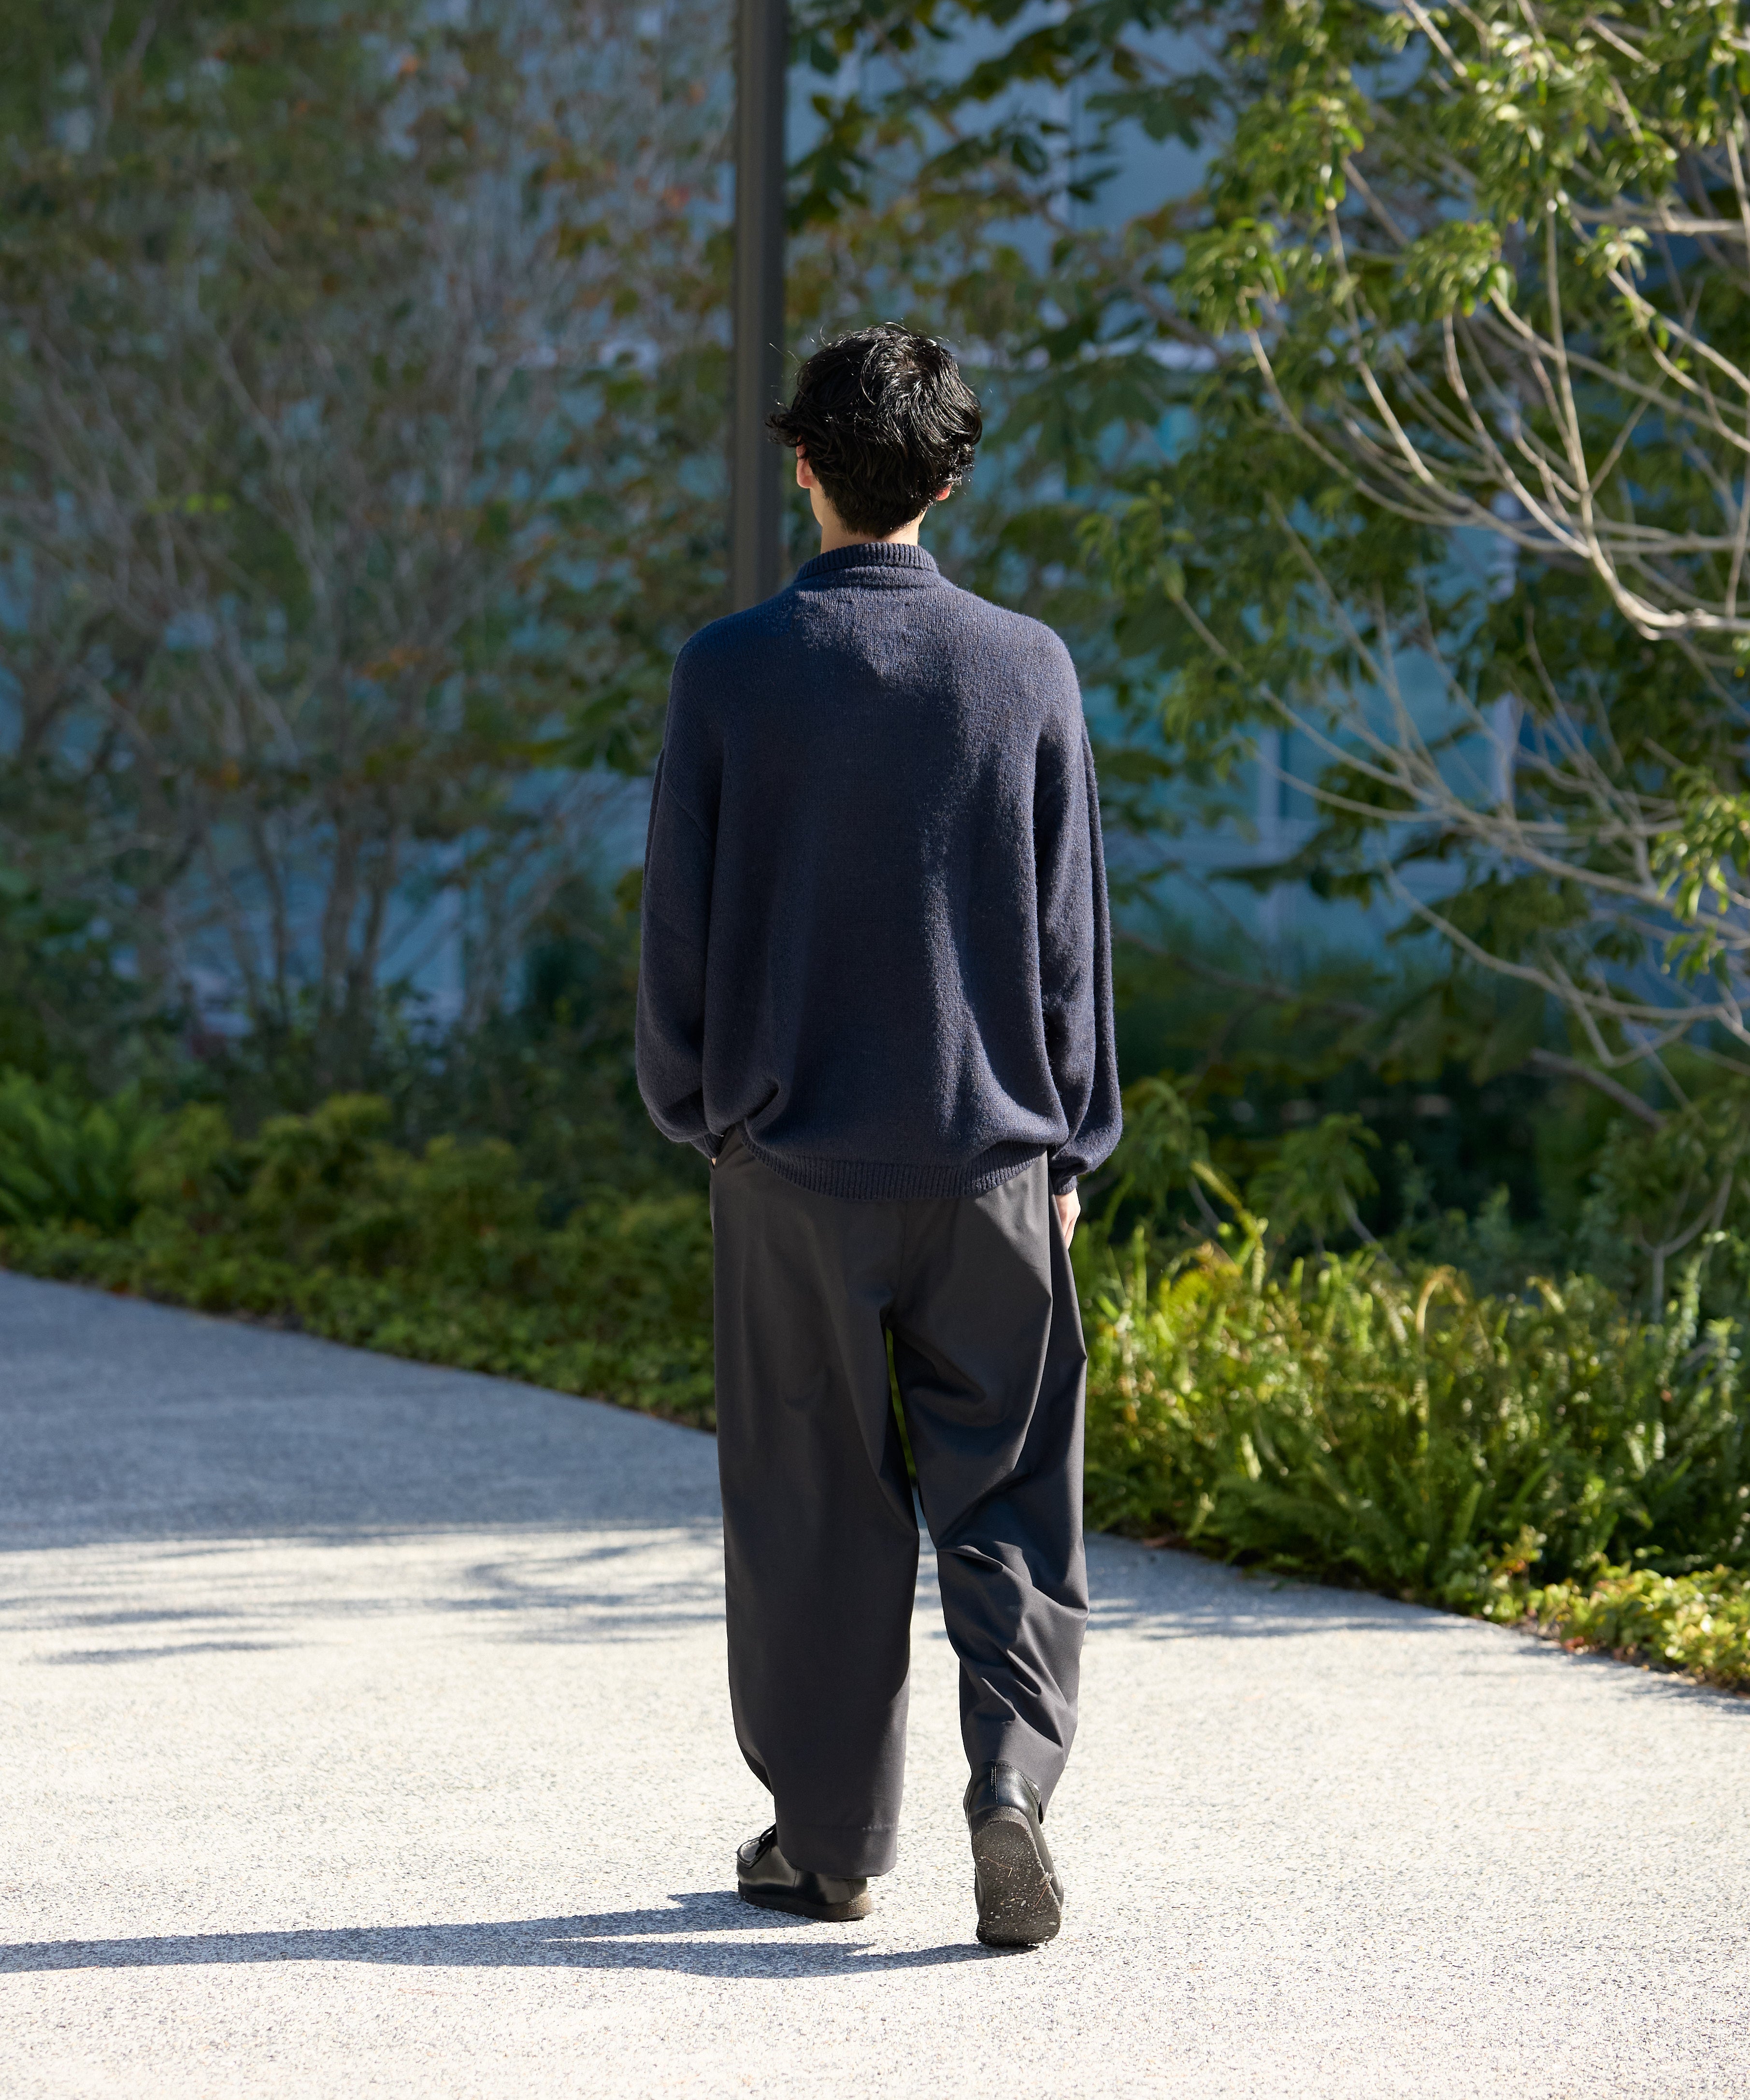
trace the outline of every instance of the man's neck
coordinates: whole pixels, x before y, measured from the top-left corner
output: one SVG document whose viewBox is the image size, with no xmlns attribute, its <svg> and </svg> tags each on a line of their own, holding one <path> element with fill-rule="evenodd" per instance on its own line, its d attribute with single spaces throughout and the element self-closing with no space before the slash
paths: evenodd
<svg viewBox="0 0 1750 2100">
<path fill-rule="evenodd" d="M 820 554 L 828 554 L 850 546 L 863 545 L 917 546 L 922 518 L 921 515 L 889 535 L 880 536 L 851 531 L 835 521 L 822 523 Z"/>
</svg>

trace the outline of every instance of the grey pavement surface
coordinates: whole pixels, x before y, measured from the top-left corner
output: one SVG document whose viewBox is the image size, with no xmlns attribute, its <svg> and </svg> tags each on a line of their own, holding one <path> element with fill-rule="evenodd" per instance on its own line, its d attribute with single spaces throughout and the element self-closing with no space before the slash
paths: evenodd
<svg viewBox="0 0 1750 2100">
<path fill-rule="evenodd" d="M 847 1927 L 781 1921 L 730 1893 L 732 1846 L 764 1820 L 764 1796 L 737 1760 L 726 1710 L 713 1445 L 705 1437 L 596 1405 L 0 1275 L 0 2095 L 230 2096 L 843 2093 L 1550 2096 L 1750 2095 L 1750 1704 L 1372 1598 L 1260 1582 L 1181 1556 L 1096 1540 L 1082 1736 L 1050 1821 L 1071 1896 L 1063 1937 L 1036 1954 L 994 1956 L 974 1944 L 952 1661 L 926 1577 L 920 1592 L 907 1833 L 873 1917 Z"/>
</svg>

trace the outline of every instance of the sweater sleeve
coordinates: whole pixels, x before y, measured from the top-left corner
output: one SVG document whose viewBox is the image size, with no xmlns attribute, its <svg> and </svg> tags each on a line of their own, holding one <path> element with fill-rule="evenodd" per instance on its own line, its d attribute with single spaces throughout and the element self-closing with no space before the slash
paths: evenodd
<svg viewBox="0 0 1750 2100">
<path fill-rule="evenodd" d="M 635 1035 L 636 1070 L 640 1092 L 653 1122 L 665 1135 L 715 1158 L 724 1134 L 709 1130 L 704 1105 L 703 1068 L 706 961 L 714 857 L 715 802 L 697 729 L 683 693 L 685 657 L 676 666 L 666 735 L 653 783 L 644 862 Z"/>
<path fill-rule="evenodd" d="M 1036 800 L 1036 854 L 1039 886 L 1040 970 L 1046 1046 L 1053 1079 L 1067 1127 L 1067 1138 L 1049 1157 L 1049 1181 L 1053 1194 L 1069 1193 L 1080 1176 L 1101 1166 L 1118 1142 L 1122 1116 L 1114 1037 L 1109 911 L 1093 752 L 1077 695 L 1075 730 L 1041 749 L 1040 787 Z"/>
</svg>

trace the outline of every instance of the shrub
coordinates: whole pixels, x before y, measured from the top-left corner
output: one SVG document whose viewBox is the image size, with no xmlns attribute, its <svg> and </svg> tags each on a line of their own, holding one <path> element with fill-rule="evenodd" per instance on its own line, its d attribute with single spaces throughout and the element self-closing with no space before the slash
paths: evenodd
<svg viewBox="0 0 1750 2100">
<path fill-rule="evenodd" d="M 1541 1284 L 1528 1302 L 1479 1298 L 1449 1268 L 1405 1275 L 1376 1250 L 1272 1273 L 1257 1220 L 1156 1266 L 1141 1233 L 1092 1288 L 1087 1471 L 1089 1520 L 1097 1525 L 1172 1537 L 1236 1559 L 1462 1609 L 1483 1610 L 1514 1582 L 1578 1581 L 1605 1560 L 1674 1574 L 1750 1560 L 1750 1494 L 1734 1330 L 1698 1322 L 1695 1268 L 1668 1323 L 1638 1322 L 1589 1278 Z"/>
<path fill-rule="evenodd" d="M 1679 1670 L 1703 1681 L 1731 1688 L 1750 1687 L 1750 1590 L 1740 1573 L 1721 1567 L 1703 1575 L 1670 1577 L 1647 1569 L 1606 1567 L 1586 1586 L 1562 1583 L 1531 1590 L 1524 1599 L 1525 1616 L 1543 1632 L 1571 1647 L 1602 1648 L 1621 1658 Z"/>
<path fill-rule="evenodd" d="M 6 1233 L 0 1255 L 12 1267 L 296 1326 L 340 1341 L 625 1401 L 709 1427 L 711 1410 L 709 1237 L 705 1198 L 690 1191 L 630 1201 L 591 1197 L 555 1226 L 542 1221 L 541 1188 L 524 1177 L 508 1145 L 435 1139 L 418 1155 L 387 1143 L 387 1105 L 372 1096 L 337 1096 L 309 1115 L 273 1118 L 253 1140 L 238 1140 L 221 1110 L 205 1104 L 186 1109 L 152 1134 L 135 1159 L 135 1215 L 127 1232 L 101 1238 L 64 1224 Z"/>
<path fill-rule="evenodd" d="M 141 1158 L 161 1126 L 144 1107 L 137 1090 L 129 1089 L 107 1103 L 85 1103 L 57 1086 L 17 1070 L 0 1071 L 0 1224 L 26 1226 L 79 1222 L 109 1233 L 124 1230 L 137 1211 L 136 1174 Z"/>
</svg>

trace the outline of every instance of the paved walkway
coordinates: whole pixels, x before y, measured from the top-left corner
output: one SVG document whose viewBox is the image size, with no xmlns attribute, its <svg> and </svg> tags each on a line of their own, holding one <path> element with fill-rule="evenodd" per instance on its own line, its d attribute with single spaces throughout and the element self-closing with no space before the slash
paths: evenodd
<svg viewBox="0 0 1750 2100">
<path fill-rule="evenodd" d="M 1434 1613 L 1326 1590 L 1273 1587 L 1189 1559 L 1097 1541 L 1083 1735 L 1051 1821 L 1071 1894 L 1063 1938 L 1036 1955 L 989 1955 L 974 1944 L 952 1659 L 926 1587 L 919 1617 L 908 1831 L 873 1917 L 846 1928 L 778 1921 L 725 1893 L 731 1847 L 763 1820 L 763 1797 L 737 1760 L 726 1715 L 712 1445 L 704 1436 L 593 1405 L 5 1276 L 0 1280 L 0 2094 L 24 2096 L 485 2096 L 866 2093 L 1026 2095 L 1655 2096 L 1750 2094 L 1750 1706 Z"/>
</svg>

